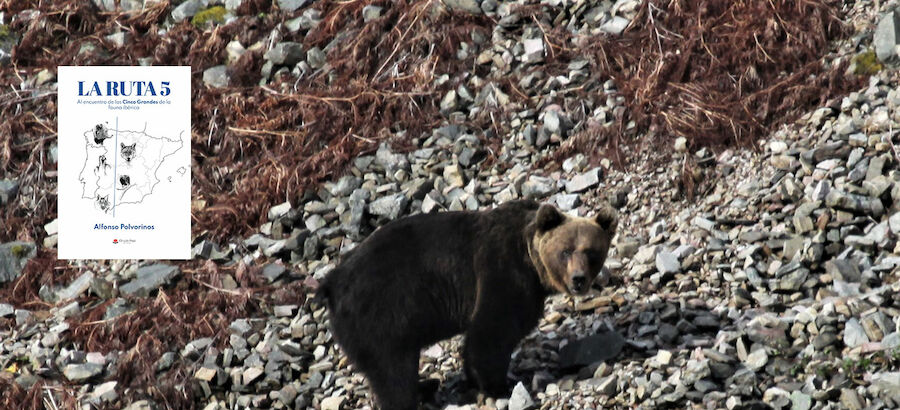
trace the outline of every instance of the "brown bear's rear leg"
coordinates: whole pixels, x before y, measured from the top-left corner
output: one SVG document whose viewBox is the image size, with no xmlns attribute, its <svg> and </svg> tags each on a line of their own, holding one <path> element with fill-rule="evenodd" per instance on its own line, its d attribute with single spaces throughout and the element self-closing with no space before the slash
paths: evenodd
<svg viewBox="0 0 900 410">
<path fill-rule="evenodd" d="M 361 370 L 367 377 L 380 410 L 417 410 L 419 393 L 418 372 L 419 353 L 417 349 L 412 351 L 379 355 L 376 361 L 358 364 Z"/>
</svg>

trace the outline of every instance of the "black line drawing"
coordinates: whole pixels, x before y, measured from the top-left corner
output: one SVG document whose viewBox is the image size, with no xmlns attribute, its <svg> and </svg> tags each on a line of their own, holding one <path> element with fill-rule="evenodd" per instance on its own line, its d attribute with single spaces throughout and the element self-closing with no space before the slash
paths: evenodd
<svg viewBox="0 0 900 410">
<path fill-rule="evenodd" d="M 106 126 L 102 124 L 96 124 L 93 131 L 94 142 L 99 145 L 103 145 L 104 140 L 110 138 L 108 130 Z"/>
<path fill-rule="evenodd" d="M 120 142 L 120 150 L 122 158 L 126 160 L 129 164 L 136 155 L 136 142 L 130 145 L 126 145 Z"/>
<path fill-rule="evenodd" d="M 82 186 L 82 197 L 91 200 L 97 209 L 107 213 L 112 213 L 122 204 L 141 204 L 147 196 L 153 193 L 159 183 L 166 180 L 167 176 L 162 173 L 177 172 L 178 165 L 171 163 L 174 153 L 182 151 L 185 146 L 184 131 L 178 133 L 177 138 L 151 135 L 146 132 L 147 126 L 142 131 L 132 131 L 109 126 L 106 121 L 93 126 L 84 132 L 85 154 L 84 166 L 77 177 Z M 104 141 L 117 134 L 117 142 L 105 146 Z M 123 158 L 113 164 L 112 158 Z M 182 173 L 187 168 L 181 166 Z"/>
</svg>

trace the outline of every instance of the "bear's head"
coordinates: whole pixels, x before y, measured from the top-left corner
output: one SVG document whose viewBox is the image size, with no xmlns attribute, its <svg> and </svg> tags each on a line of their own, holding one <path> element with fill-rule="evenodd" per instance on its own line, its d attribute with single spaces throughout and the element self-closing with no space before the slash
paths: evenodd
<svg viewBox="0 0 900 410">
<path fill-rule="evenodd" d="M 617 225 L 617 212 L 607 205 L 600 209 L 594 217 L 587 218 L 570 216 L 562 213 L 553 206 L 544 204 L 539 207 L 528 230 L 529 240 L 529 256 L 537 271 L 544 286 L 550 290 L 571 294 L 584 294 L 589 291 L 594 281 L 601 272 Z"/>
</svg>

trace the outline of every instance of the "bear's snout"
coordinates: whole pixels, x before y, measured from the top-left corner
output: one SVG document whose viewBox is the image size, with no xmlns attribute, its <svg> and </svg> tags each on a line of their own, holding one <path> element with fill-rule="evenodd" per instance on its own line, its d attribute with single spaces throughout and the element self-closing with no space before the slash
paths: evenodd
<svg viewBox="0 0 900 410">
<path fill-rule="evenodd" d="M 573 275 L 571 281 L 571 287 L 572 293 L 581 294 L 587 293 L 591 286 L 591 284 L 586 275 L 582 272 L 578 272 Z"/>
</svg>

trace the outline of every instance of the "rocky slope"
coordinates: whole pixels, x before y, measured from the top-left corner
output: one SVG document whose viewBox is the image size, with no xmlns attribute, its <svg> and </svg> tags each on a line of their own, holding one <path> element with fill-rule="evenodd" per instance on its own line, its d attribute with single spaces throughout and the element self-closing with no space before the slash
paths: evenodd
<svg viewBox="0 0 900 410">
<path fill-rule="evenodd" d="M 611 160 L 591 161 L 593 151 L 551 159 L 591 127 L 613 126 L 627 108 L 620 85 L 608 78 L 598 79 L 585 59 L 554 65 L 552 41 L 540 24 L 619 35 L 640 10 L 638 2 L 546 1 L 536 24 L 520 24 L 525 13 L 510 12 L 511 2 L 453 1 L 442 5 L 492 19 L 496 24 L 476 53 L 463 45 L 454 53 L 486 67 L 486 75 L 436 77 L 434 82 L 451 82 L 438 102 L 445 120 L 401 150 L 382 143 L 374 152 L 353 157 L 345 173 L 291 201 L 271 205 L 258 232 L 230 241 L 215 241 L 212 235 L 197 235 L 193 261 L 182 265 L 147 261 L 81 261 L 69 265 L 52 263 L 55 223 L 46 224 L 43 247 L 26 241 L 0 245 L 0 275 L 8 299 L 0 302 L 0 383 L 11 399 L 48 406 L 84 404 L 105 408 L 364 408 L 373 406 L 364 378 L 354 372 L 331 338 L 324 309 L 307 298 L 341 255 L 385 222 L 413 213 L 486 208 L 518 197 L 548 201 L 572 213 L 587 215 L 602 200 L 620 209 L 620 229 L 607 265 L 617 278 L 585 298 L 556 295 L 547 302 L 545 318 L 515 353 L 509 379 L 517 381 L 510 398 L 473 402 L 461 392 L 460 338 L 444 341 L 423 351 L 420 374 L 442 382 L 430 408 L 793 408 L 897 408 L 900 391 L 900 172 L 894 129 L 900 129 L 900 80 L 895 69 L 867 59 L 869 48 L 885 60 L 886 29 L 875 26 L 895 4 L 854 3 L 847 13 L 858 34 L 834 46 L 826 61 L 854 60 L 850 71 L 872 72 L 867 86 L 814 108 L 796 121 L 773 130 L 750 149 L 691 149 L 686 139 L 675 139 L 671 148 L 625 145 Z M 263 85 L 275 76 L 327 70 L 319 51 L 280 41 L 260 54 Z M 198 24 L 226 24 L 243 2 L 189 0 L 171 8 L 171 20 L 195 19 Z M 307 31 L 321 19 L 316 2 L 282 0 L 277 6 L 298 15 L 284 26 Z M 210 88 L 233 82 L 225 66 L 204 67 L 202 79 Z M 498 79 L 515 77 L 517 91 L 530 98 L 518 101 Z M 0 181 L 0 201 L 17 196 L 18 185 Z M 379 18 L 386 9 L 370 4 L 359 11 L 367 21 Z M 228 43 L 237 60 L 251 44 Z M 495 131 L 472 125 L 479 116 L 488 118 Z M 525 68 L 547 64 L 541 75 Z M 121 2 L 119 7 L 134 7 L 142 2 Z M 55 265 L 61 276 L 46 275 Z M 589 88 L 591 100 L 577 93 Z"/>
</svg>

